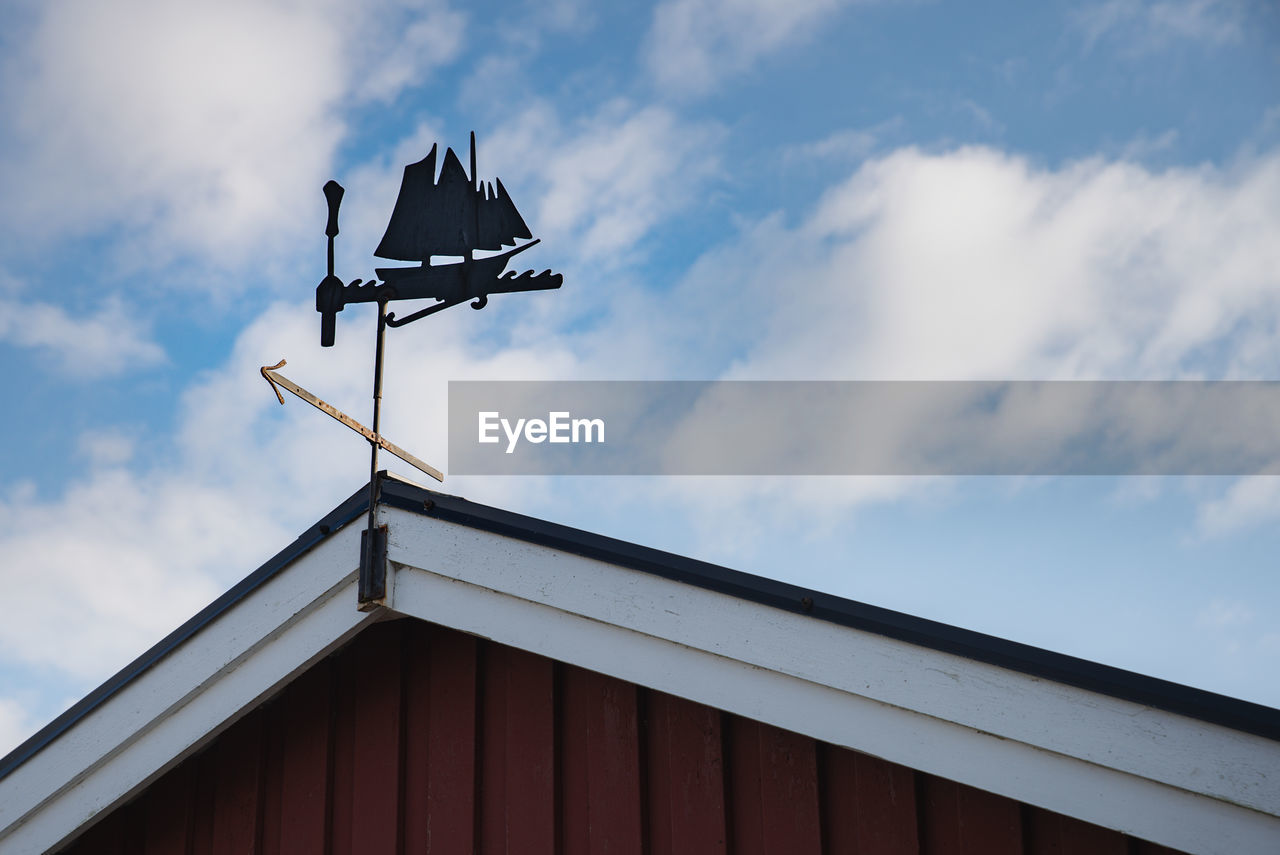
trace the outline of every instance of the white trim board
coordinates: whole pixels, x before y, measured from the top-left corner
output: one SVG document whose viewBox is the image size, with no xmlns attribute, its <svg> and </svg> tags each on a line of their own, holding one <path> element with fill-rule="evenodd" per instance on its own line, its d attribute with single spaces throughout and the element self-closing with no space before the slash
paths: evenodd
<svg viewBox="0 0 1280 855">
<path fill-rule="evenodd" d="M 627 568 L 511 538 L 394 509 L 383 509 L 390 532 L 389 557 L 397 564 L 395 610 L 671 693 L 1188 852 L 1273 854 L 1280 834 L 1280 742 L 797 614 Z"/>
</svg>

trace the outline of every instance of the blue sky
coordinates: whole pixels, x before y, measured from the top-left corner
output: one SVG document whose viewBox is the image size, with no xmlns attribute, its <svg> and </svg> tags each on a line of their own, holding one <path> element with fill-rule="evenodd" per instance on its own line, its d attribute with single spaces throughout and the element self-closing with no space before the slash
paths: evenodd
<svg viewBox="0 0 1280 855">
<path fill-rule="evenodd" d="M 1079 3 L 839 2 L 835 0 L 666 0 L 655 5 L 384 0 L 350 3 L 16 0 L 7 8 L 0 65 L 0 393 L 7 403 L 0 471 L 0 751 L 11 747 L 275 552 L 367 478 L 365 445 L 297 401 L 279 408 L 256 369 L 287 357 L 288 376 L 361 419 L 368 419 L 373 311 L 358 305 L 340 315 L 338 348 L 319 349 L 313 289 L 324 272 L 324 181 L 336 177 L 347 189 L 337 247 L 339 275 L 368 278 L 403 167 L 438 142 L 461 150 L 476 130 L 481 175 L 501 177 L 542 245 L 520 259 L 566 275 L 559 293 L 495 298 L 483 313 L 457 309 L 389 336 L 385 433 L 437 466 L 446 460 L 445 392 L 448 379 L 1280 379 L 1280 10 L 1262 0 L 1107 0 Z M 1279 479 L 457 478 L 443 488 L 469 498 L 1263 703 L 1280 706 Z"/>
</svg>

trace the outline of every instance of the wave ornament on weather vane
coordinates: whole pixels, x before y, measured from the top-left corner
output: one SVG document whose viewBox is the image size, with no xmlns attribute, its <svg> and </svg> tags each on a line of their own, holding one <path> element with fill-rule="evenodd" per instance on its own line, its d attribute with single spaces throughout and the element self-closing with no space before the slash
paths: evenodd
<svg viewBox="0 0 1280 855">
<path fill-rule="evenodd" d="M 509 259 L 537 244 L 500 180 L 487 184 L 477 179 L 475 133 L 470 136 L 470 176 L 451 149 L 447 149 L 437 178 L 437 145 L 421 161 L 405 166 L 400 190 L 386 231 L 374 254 L 387 260 L 419 262 L 418 266 L 376 268 L 376 279 L 345 284 L 335 275 L 334 238 L 339 234 L 338 211 L 345 190 L 333 179 L 322 187 L 328 204 L 327 239 L 327 274 L 316 289 L 316 309 L 321 315 L 321 346 L 333 346 L 336 334 L 336 317 L 348 304 L 374 302 L 378 308 L 373 389 L 374 404 L 372 428 L 365 427 L 278 373 L 284 362 L 260 368 L 283 405 L 280 386 L 364 436 L 371 446 L 368 526 L 362 538 L 358 606 L 366 611 L 386 602 L 387 526 L 375 524 L 379 482 L 377 465 L 379 447 L 387 450 L 439 481 L 444 477 L 435 469 L 384 438 L 379 432 L 384 341 L 386 327 L 399 327 L 467 301 L 475 310 L 484 308 L 491 294 L 558 289 L 563 282 L 561 274 L 505 271 Z M 401 318 L 385 310 L 390 301 L 432 299 L 437 302 Z M 449 257 L 445 263 L 432 263 L 441 257 Z"/>
</svg>

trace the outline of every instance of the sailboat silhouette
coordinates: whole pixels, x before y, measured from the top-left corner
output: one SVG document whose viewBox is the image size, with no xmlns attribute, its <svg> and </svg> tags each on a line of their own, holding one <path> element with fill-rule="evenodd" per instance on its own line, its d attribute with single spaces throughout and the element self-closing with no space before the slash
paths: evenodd
<svg viewBox="0 0 1280 855">
<path fill-rule="evenodd" d="M 446 305 L 420 311 L 398 320 L 390 314 L 386 323 L 396 327 L 451 305 L 470 300 L 474 309 L 485 307 L 489 294 L 558 289 L 563 277 L 546 270 L 539 274 L 504 272 L 509 259 L 537 244 L 500 179 L 484 184 L 477 178 L 475 136 L 471 134 L 470 176 L 451 148 L 447 150 L 437 179 L 437 144 L 422 160 L 406 166 L 392 216 L 374 255 L 389 260 L 419 262 L 418 266 L 376 268 L 379 283 L 345 285 L 331 273 L 317 288 L 316 305 L 322 316 L 322 346 L 333 343 L 334 315 L 348 303 L 432 298 Z M 336 210 L 342 189 L 332 182 L 336 189 L 330 202 L 331 239 L 336 233 Z M 497 253 L 476 258 L 476 251 Z M 432 263 L 443 256 L 456 260 Z"/>
</svg>

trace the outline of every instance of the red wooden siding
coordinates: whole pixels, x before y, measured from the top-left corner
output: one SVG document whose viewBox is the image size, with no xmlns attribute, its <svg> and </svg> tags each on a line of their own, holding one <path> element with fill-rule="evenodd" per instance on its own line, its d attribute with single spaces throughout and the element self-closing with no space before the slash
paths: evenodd
<svg viewBox="0 0 1280 855">
<path fill-rule="evenodd" d="M 279 853 L 565 853 L 569 855 L 673 855 L 679 853 L 910 855 L 1158 855 L 1172 851 L 1101 828 L 665 694 L 418 621 L 403 620 L 374 626 L 339 653 L 316 666 L 129 803 L 102 820 L 64 851 L 77 855 L 143 852 L 147 855 L 275 855 Z"/>
</svg>

